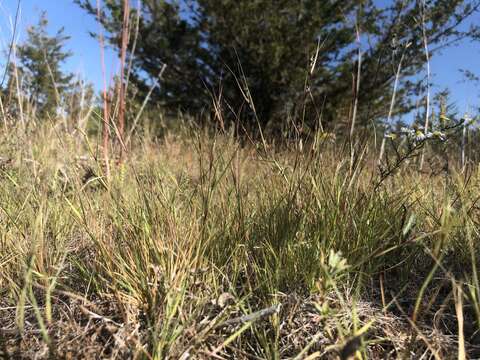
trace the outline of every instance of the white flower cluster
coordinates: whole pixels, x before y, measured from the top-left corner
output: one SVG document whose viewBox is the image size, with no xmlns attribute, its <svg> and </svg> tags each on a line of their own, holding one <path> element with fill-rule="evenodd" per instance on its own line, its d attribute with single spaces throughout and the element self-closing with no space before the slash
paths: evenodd
<svg viewBox="0 0 480 360">
<path fill-rule="evenodd" d="M 417 128 L 412 128 L 402 127 L 399 132 L 399 134 L 407 137 L 411 140 L 416 142 L 420 142 L 424 141 L 428 139 L 438 139 L 441 141 L 446 141 L 446 134 L 440 131 L 432 131 L 434 132 L 429 131 L 425 132 L 423 127 L 421 126 Z M 393 134 L 389 134 L 385 137 L 392 138 L 397 138 Z"/>
</svg>

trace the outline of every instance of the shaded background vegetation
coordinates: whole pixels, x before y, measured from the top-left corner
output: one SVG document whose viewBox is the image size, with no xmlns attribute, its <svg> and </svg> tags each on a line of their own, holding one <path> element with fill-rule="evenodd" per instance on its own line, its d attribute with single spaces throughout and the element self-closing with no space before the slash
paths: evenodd
<svg viewBox="0 0 480 360">
<path fill-rule="evenodd" d="M 425 40 L 428 44 L 429 57 L 434 56 L 444 48 L 464 39 L 478 39 L 479 29 L 476 23 L 467 28 L 463 25 L 480 6 L 479 1 L 448 0 L 436 1 L 394 0 L 380 6 L 379 2 L 351 0 L 311 1 L 275 1 L 193 0 L 177 1 L 146 0 L 141 3 L 141 9 L 132 9 L 130 22 L 132 30 L 128 55 L 133 64 L 132 81 L 145 94 L 154 80 L 160 83 L 153 91 L 152 100 L 173 111 L 181 110 L 196 116 L 212 110 L 213 99 L 224 112 L 225 121 L 236 122 L 251 130 L 259 122 L 262 128 L 284 129 L 289 120 L 313 128 L 318 127 L 320 119 L 329 129 L 347 127 L 352 120 L 353 103 L 358 99 L 357 122 L 364 126 L 386 118 L 392 96 L 394 80 L 400 67 L 400 82 L 397 91 L 394 114 L 407 113 L 418 104 L 412 103 L 412 95 L 425 94 Z M 99 19 L 106 30 L 110 44 L 120 50 L 123 19 L 123 1 L 106 1 L 106 5 Z M 92 1 L 78 0 L 78 4 L 97 17 L 96 3 Z"/>
</svg>

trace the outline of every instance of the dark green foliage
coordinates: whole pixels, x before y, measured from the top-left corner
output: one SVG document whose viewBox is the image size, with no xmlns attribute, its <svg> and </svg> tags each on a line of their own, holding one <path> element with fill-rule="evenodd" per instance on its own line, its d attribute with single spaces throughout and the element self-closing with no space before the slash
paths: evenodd
<svg viewBox="0 0 480 360">
<path fill-rule="evenodd" d="M 310 127 L 315 126 L 321 114 L 324 123 L 332 127 L 350 123 L 353 98 L 359 98 L 358 123 L 367 124 L 386 115 L 392 94 L 392 86 L 399 63 L 402 58 L 402 80 L 398 89 L 396 113 L 404 113 L 411 109 L 410 96 L 421 91 L 425 82 L 419 75 L 425 63 L 423 32 L 424 28 L 432 56 L 444 47 L 468 36 L 478 36 L 478 26 L 461 32 L 459 27 L 480 5 L 478 0 L 429 0 L 425 2 L 413 0 L 392 0 L 388 6 L 382 7 L 372 0 L 329 0 L 278 1 L 256 0 L 248 1 L 226 0 L 146 0 L 142 1 L 134 58 L 134 81 L 145 92 L 153 79 L 157 79 L 166 65 L 160 85 L 153 93 L 153 97 L 169 109 L 181 109 L 197 115 L 206 110 L 211 112 L 213 99 L 220 99 L 219 104 L 226 118 L 243 121 L 242 126 L 256 125 L 257 119 L 263 127 L 282 128 L 289 117 Z M 102 13 L 102 23 L 110 35 L 110 41 L 116 48 L 120 47 L 122 17 L 122 0 L 108 0 Z M 357 74 L 359 45 L 362 53 L 362 62 L 359 95 L 354 92 Z M 95 2 L 87 0 L 75 0 L 94 16 L 97 11 Z M 133 28 L 138 14 L 137 9 L 131 13 Z M 310 72 L 318 45 L 319 50 L 314 69 Z"/>
<path fill-rule="evenodd" d="M 61 68 L 61 64 L 72 54 L 64 49 L 65 42 L 69 39 L 69 36 L 64 35 L 62 27 L 55 35 L 51 36 L 47 33 L 48 21 L 44 12 L 41 17 L 38 24 L 28 29 L 28 36 L 26 41 L 17 47 L 18 65 L 18 69 L 21 80 L 23 93 L 27 96 L 32 104 L 36 109 L 36 113 L 41 117 L 48 114 L 55 115 L 58 106 L 62 105 L 63 99 L 71 84 L 72 74 L 65 74 Z"/>
</svg>

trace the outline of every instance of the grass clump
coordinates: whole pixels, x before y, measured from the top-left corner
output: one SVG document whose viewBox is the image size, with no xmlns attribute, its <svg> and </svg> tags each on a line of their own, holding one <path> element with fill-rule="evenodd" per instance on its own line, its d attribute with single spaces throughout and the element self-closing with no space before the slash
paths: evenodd
<svg viewBox="0 0 480 360">
<path fill-rule="evenodd" d="M 281 149 L 261 151 L 225 135 L 166 136 L 160 140 L 138 139 L 125 164 L 115 167 L 108 183 L 103 175 L 104 164 L 96 160 L 88 140 L 45 125 L 32 130 L 34 135 L 3 133 L 0 147 L 7 160 L 1 170 L 0 208 L 0 301 L 0 355 L 13 358 L 131 358 L 260 358 L 264 359 L 365 358 L 452 358 L 464 352 L 474 358 L 478 353 L 480 308 L 477 267 L 479 227 L 477 194 L 480 178 L 477 167 L 447 176 L 418 174 L 409 166 L 400 166 L 387 177 L 381 177 L 373 166 L 368 147 L 357 160 L 345 155 L 338 144 L 324 143 L 314 151 Z M 30 147 L 19 145 L 28 140 Z"/>
</svg>

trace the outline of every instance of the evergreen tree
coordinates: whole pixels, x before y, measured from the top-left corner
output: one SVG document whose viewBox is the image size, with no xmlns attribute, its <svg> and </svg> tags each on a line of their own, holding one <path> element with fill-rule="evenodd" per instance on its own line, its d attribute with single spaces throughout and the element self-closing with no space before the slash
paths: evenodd
<svg viewBox="0 0 480 360">
<path fill-rule="evenodd" d="M 425 81 L 417 75 L 422 72 L 426 61 L 424 45 L 427 40 L 430 56 L 435 56 L 441 49 L 466 37 L 478 37 L 479 29 L 476 24 L 466 31 L 460 30 L 462 25 L 480 6 L 480 0 L 392 0 L 388 6 L 382 7 L 372 0 L 283 0 L 279 1 L 263 0 L 240 1 L 236 0 L 143 0 L 141 6 L 134 58 L 134 80 L 140 89 L 147 91 L 149 82 L 166 68 L 160 85 L 152 95 L 167 108 L 186 110 L 194 114 L 212 106 L 212 92 L 222 95 L 222 105 L 236 114 L 231 118 L 259 121 L 262 126 L 283 124 L 290 114 L 313 126 L 321 113 L 324 122 L 332 126 L 349 121 L 353 98 L 358 97 L 358 122 L 365 124 L 387 115 L 393 87 L 398 68 L 401 76 L 396 98 L 395 113 L 408 112 L 412 107 L 411 96 L 424 90 Z M 101 15 L 101 22 L 110 35 L 110 42 L 119 50 L 122 19 L 122 0 L 108 0 Z M 97 14 L 96 4 L 90 0 L 75 0 L 93 15 Z M 360 79 L 357 79 L 358 53 L 359 45 L 362 53 Z M 360 81 L 360 91 L 356 95 L 355 84 Z M 131 24 L 138 14 L 133 10 Z M 252 115 L 253 110 L 257 113 L 258 119 Z M 312 57 L 316 66 L 312 70 Z"/>
<path fill-rule="evenodd" d="M 50 36 L 47 32 L 48 21 L 45 13 L 42 13 L 39 22 L 36 26 L 30 27 L 27 31 L 27 38 L 25 42 L 17 47 L 18 69 L 21 78 L 22 90 L 25 95 L 29 98 L 38 116 L 42 117 L 48 114 L 55 114 L 59 106 L 63 105 L 64 97 L 71 84 L 72 75 L 64 73 L 61 68 L 62 63 L 72 54 L 64 49 L 65 42 L 70 38 L 64 34 L 64 28 L 59 29 L 54 36 Z"/>
</svg>

